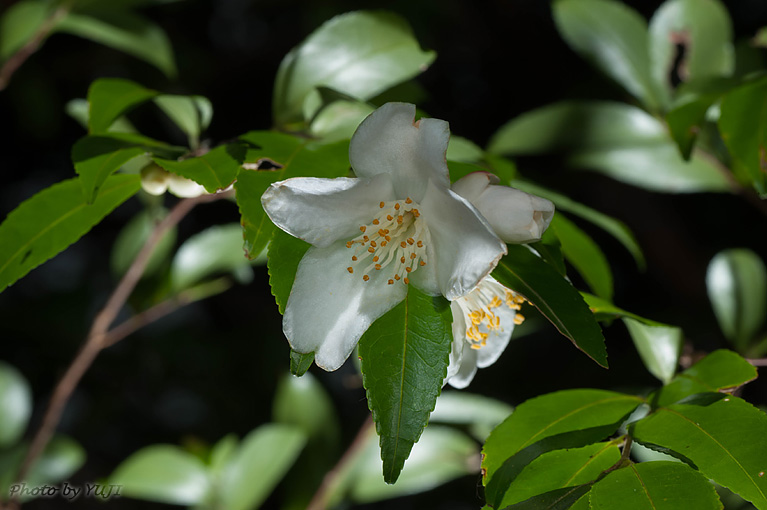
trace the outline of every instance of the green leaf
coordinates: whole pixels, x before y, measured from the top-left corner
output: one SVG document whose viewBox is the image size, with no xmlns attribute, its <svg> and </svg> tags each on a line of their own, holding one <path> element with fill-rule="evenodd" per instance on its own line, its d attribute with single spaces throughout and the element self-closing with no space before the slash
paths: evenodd
<svg viewBox="0 0 767 510">
<path fill-rule="evenodd" d="M 573 223 L 561 214 L 557 214 L 553 218 L 549 228 L 553 230 L 560 242 L 562 251 L 565 257 L 576 269 L 596 294 L 608 300 L 612 299 L 613 289 L 613 279 L 610 267 L 603 253 L 597 244 L 584 232 Z"/>
<path fill-rule="evenodd" d="M 202 131 L 208 127 L 212 117 L 212 106 L 209 100 L 202 96 L 161 95 L 154 98 L 154 101 L 187 136 L 191 149 L 197 149 L 199 145 L 199 137 Z"/>
<path fill-rule="evenodd" d="M 551 451 L 542 455 L 531 462 L 513 481 L 506 492 L 501 504 L 500 508 L 522 502 L 537 495 L 560 489 L 571 488 L 596 480 L 601 473 L 617 463 L 621 456 L 621 452 L 616 442 L 597 443 L 580 448 Z M 578 499 L 577 491 L 568 496 Z"/>
<path fill-rule="evenodd" d="M 502 258 L 492 275 L 505 286 L 521 294 L 529 301 L 566 337 L 578 348 L 600 365 L 607 368 L 607 354 L 602 333 L 599 326 L 577 290 L 552 267 L 525 247 L 520 245 L 508 245 L 508 254 Z"/>
<path fill-rule="evenodd" d="M 223 471 L 236 453 L 239 443 L 237 436 L 233 434 L 228 434 L 221 439 L 211 448 L 208 463 L 212 475 L 216 477 L 220 477 Z"/>
<path fill-rule="evenodd" d="M 48 2 L 36 0 L 24 0 L 10 6 L 3 14 L 0 24 L 0 60 L 6 60 L 20 49 L 33 38 L 43 25 L 51 12 L 51 7 Z"/>
<path fill-rule="evenodd" d="M 484 152 L 481 147 L 480 147 L 470 140 L 462 137 L 451 134 L 446 155 L 446 159 L 450 161 L 455 161 L 469 163 L 475 163 L 479 161 L 483 158 Z"/>
<path fill-rule="evenodd" d="M 250 170 L 241 172 L 235 185 L 237 201 L 242 217 L 245 249 L 251 258 L 262 251 L 276 229 L 267 216 L 261 205 L 261 196 L 272 183 L 294 177 L 308 176 L 330 178 L 346 176 L 349 170 L 348 149 L 348 140 L 325 145 L 313 143 L 307 140 L 280 133 L 263 131 L 252 131 L 240 137 L 243 141 L 256 147 L 249 150 L 246 157 L 246 165 L 256 165 L 260 168 L 265 161 L 279 168 L 266 170 Z"/>
<path fill-rule="evenodd" d="M 627 328 L 645 366 L 651 373 L 665 384 L 669 383 L 674 376 L 683 344 L 683 337 L 681 329 L 677 327 L 662 325 L 652 325 L 627 317 L 622 319 Z"/>
<path fill-rule="evenodd" d="M 585 484 L 579 486 L 557 489 L 541 494 L 532 497 L 524 501 L 505 507 L 504 510 L 564 510 L 574 508 L 576 503 L 585 499 L 587 502 L 583 510 L 589 509 L 587 493 L 591 490 L 591 484 Z"/>
<path fill-rule="evenodd" d="M 452 341 L 452 317 L 449 302 L 443 298 L 429 296 L 409 285 L 407 297 L 398 305 L 374 322 L 359 341 L 359 356 L 362 363 L 363 383 L 367 392 L 368 404 L 372 412 L 380 438 L 384 480 L 391 484 L 396 481 L 413 446 L 418 440 L 434 408 L 446 374 Z"/>
<path fill-rule="evenodd" d="M 364 101 L 373 97 L 393 86 L 417 75 L 425 70 L 435 57 L 435 53 L 422 51 L 407 22 L 396 14 L 380 11 L 357 11 L 337 16 L 326 22 L 284 58 L 278 70 L 275 83 L 273 104 L 275 123 L 281 126 L 313 117 L 321 101 L 316 87 L 326 87 Z"/>
<path fill-rule="evenodd" d="M 697 510 L 719 510 L 723 508 L 713 485 L 702 475 L 684 464 L 664 461 L 631 464 L 627 467 L 613 471 L 592 487 L 590 495 L 591 510 L 612 510 L 619 506 L 622 510 L 677 510 L 683 508 L 693 508 Z"/>
<path fill-rule="evenodd" d="M 547 228 L 540 241 L 529 244 L 544 260 L 557 270 L 557 272 L 563 276 L 566 276 L 566 269 L 564 257 L 562 253 L 561 244 L 553 228 Z"/>
<path fill-rule="evenodd" d="M 485 440 L 492 430 L 513 412 L 513 407 L 503 402 L 491 398 L 462 391 L 445 391 L 438 397 L 435 408 L 430 417 L 430 423 L 445 423 L 461 425 L 469 425 L 469 430 L 474 437 L 481 441 Z"/>
<path fill-rule="evenodd" d="M 177 72 L 171 44 L 163 29 L 148 19 L 126 10 L 92 12 L 88 15 L 71 12 L 58 21 L 55 27 L 56 31 L 72 34 L 104 45 L 141 59 L 157 68 L 170 78 L 174 78 Z"/>
<path fill-rule="evenodd" d="M 731 156 L 736 171 L 741 170 L 744 174 L 749 176 L 756 190 L 763 195 L 767 195 L 767 78 L 762 78 L 737 88 L 725 96 L 721 103 L 721 114 L 719 120 L 719 130 Z"/>
<path fill-rule="evenodd" d="M 0 448 L 8 447 L 16 443 L 22 436 L 27 426 L 32 410 L 32 394 L 28 383 L 21 373 L 10 364 L 0 361 Z"/>
<path fill-rule="evenodd" d="M 260 426 L 243 439 L 239 450 L 230 461 L 221 478 L 218 497 L 222 507 L 228 510 L 247 510 L 261 505 L 297 458 L 305 443 L 306 437 L 298 428 L 286 425 L 269 424 Z"/>
<path fill-rule="evenodd" d="M 578 390 L 567 390 L 549 394 L 529 400 L 518 406 L 514 413 L 493 431 L 483 447 L 483 464 L 487 500 L 494 508 L 498 508 L 506 489 L 525 466 L 542 454 L 554 450 L 584 446 L 604 439 L 615 431 L 643 400 L 639 397 L 601 390 L 582 389 Z"/>
<path fill-rule="evenodd" d="M 707 291 L 720 327 L 727 338 L 741 351 L 745 350 L 764 323 L 767 312 L 767 269 L 758 255 L 748 249 L 730 249 L 718 253 L 709 264 L 706 276 Z"/>
<path fill-rule="evenodd" d="M 291 348 L 290 355 L 290 372 L 293 376 L 300 377 L 304 375 L 313 364 L 315 354 L 312 352 L 306 354 L 295 351 Z M 284 313 L 284 305 L 280 311 Z"/>
<path fill-rule="evenodd" d="M 624 223 L 620 221 L 572 200 L 568 197 L 526 181 L 514 180 L 510 184 L 516 188 L 548 199 L 555 203 L 556 208 L 561 211 L 565 211 L 584 219 L 598 226 L 610 234 L 617 240 L 631 253 L 640 269 L 644 269 L 645 263 L 643 253 L 630 229 Z"/>
<path fill-rule="evenodd" d="M 198 157 L 194 157 L 177 161 L 158 158 L 152 158 L 157 164 L 167 171 L 194 181 L 204 186 L 207 192 L 212 193 L 228 187 L 236 178 L 241 168 L 240 163 L 237 159 L 237 147 L 228 145 L 221 145 Z"/>
<path fill-rule="evenodd" d="M 731 22 L 727 9 L 717 0 L 668 0 L 654 14 L 649 25 L 649 51 L 652 69 L 652 75 L 659 89 L 665 89 L 667 97 L 672 94 L 673 88 L 670 72 L 675 66 L 679 71 L 679 77 L 683 82 L 704 80 L 708 78 L 731 75 L 735 66 Z M 676 62 L 680 44 L 684 52 L 680 61 Z"/>
<path fill-rule="evenodd" d="M 293 285 L 300 260 L 309 248 L 309 244 L 299 239 L 293 237 L 279 229 L 275 229 L 274 235 L 269 246 L 268 257 L 268 268 L 272 295 L 274 296 L 280 313 L 284 313 L 288 298 Z M 302 375 L 310 366 L 314 356 L 311 354 L 311 361 L 307 358 L 310 354 L 302 355 L 298 358 L 291 352 L 291 372 L 295 375 Z M 292 370 L 295 364 L 296 370 Z"/>
<path fill-rule="evenodd" d="M 427 491 L 459 477 L 476 473 L 477 467 L 478 448 L 473 440 L 459 431 L 451 428 L 431 425 L 424 430 L 418 443 L 413 447 L 413 451 L 396 484 L 388 485 L 381 478 L 382 464 L 374 434 L 370 435 L 360 459 L 353 467 L 352 479 L 349 483 L 349 499 L 356 503 L 363 504 Z"/>
<path fill-rule="evenodd" d="M 135 452 L 119 465 L 109 479 L 110 484 L 122 485 L 122 494 L 127 497 L 180 505 L 194 505 L 203 502 L 211 489 L 211 481 L 205 466 L 199 458 L 173 445 L 152 445 Z"/>
<path fill-rule="evenodd" d="M 11 212 L 0 226 L 0 238 L 4 239 L 0 246 L 0 292 L 33 269 L 62 251 L 75 242 L 114 209 L 137 192 L 140 187 L 138 175 L 115 175 L 108 178 L 95 201 L 90 204 L 85 202 L 79 180 L 75 178 L 58 183 L 40 192 L 24 202 Z"/>
<path fill-rule="evenodd" d="M 156 210 L 144 210 L 134 216 L 119 233 L 112 248 L 110 264 L 113 274 L 119 278 L 126 272 L 133 261 L 158 223 L 167 215 L 167 210 L 161 208 Z M 166 231 L 155 247 L 144 271 L 142 277 L 150 276 L 156 273 L 164 262 L 168 260 L 176 242 L 177 231 L 175 227 Z"/>
<path fill-rule="evenodd" d="M 173 259 L 170 271 L 172 286 L 175 292 L 189 288 L 212 275 L 219 273 L 239 273 L 250 265 L 242 249 L 242 231 L 240 226 L 236 223 L 210 227 L 194 235 L 188 239 L 180 246 Z"/>
<path fill-rule="evenodd" d="M 670 383 L 654 394 L 651 400 L 654 406 L 662 406 L 670 404 L 692 395 L 704 392 L 731 391 L 757 378 L 757 371 L 755 367 L 734 352 L 722 349 L 713 352 L 680 374 Z"/>
<path fill-rule="evenodd" d="M 619 2 L 604 0 L 559 0 L 553 4 L 553 14 L 558 30 L 567 43 L 577 52 L 590 61 L 603 72 L 619 83 L 651 110 L 660 110 L 664 107 L 665 98 L 653 80 L 648 45 L 647 23 L 637 12 Z"/>
<path fill-rule="evenodd" d="M 712 403 L 701 402 L 702 405 L 676 404 L 661 408 L 633 424 L 629 432 L 637 442 L 654 449 L 666 449 L 672 454 L 693 463 L 702 474 L 738 494 L 762 510 L 767 508 L 767 480 L 764 463 L 767 458 L 767 444 L 764 440 L 764 432 L 767 428 L 767 415 L 741 399 L 728 395 L 710 394 L 718 398 Z"/>
<path fill-rule="evenodd" d="M 156 96 L 158 93 L 131 81 L 117 78 L 104 78 L 94 81 L 90 86 L 87 99 L 90 105 L 89 116 L 89 133 L 94 134 L 106 132 L 116 119 L 134 107 Z"/>
<path fill-rule="evenodd" d="M 350 139 L 359 125 L 375 108 L 367 103 L 359 101 L 338 100 L 333 102 L 319 111 L 312 121 L 310 128 L 310 133 L 328 143 L 346 139 Z"/>
</svg>

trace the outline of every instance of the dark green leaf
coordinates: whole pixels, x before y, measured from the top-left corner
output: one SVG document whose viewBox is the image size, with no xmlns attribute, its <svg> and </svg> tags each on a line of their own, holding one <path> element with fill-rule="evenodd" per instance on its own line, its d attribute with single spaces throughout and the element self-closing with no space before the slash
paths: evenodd
<svg viewBox="0 0 767 510">
<path fill-rule="evenodd" d="M 293 237 L 279 229 L 275 229 L 274 234 L 268 249 L 268 268 L 272 295 L 274 296 L 280 313 L 284 313 L 288 298 L 293 285 L 300 260 L 309 248 L 309 244 L 299 239 Z M 310 354 L 291 353 L 291 372 L 295 375 L 302 375 L 309 367 L 314 356 Z M 306 357 L 311 355 L 311 361 Z"/>
<path fill-rule="evenodd" d="M 0 292 L 24 276 L 31 270 L 54 256 L 75 242 L 115 208 L 136 193 L 140 187 L 138 175 L 115 175 L 108 178 L 95 201 L 89 204 L 84 200 L 81 185 L 77 178 L 58 183 L 40 192 L 18 206 L 0 225 L 0 237 L 3 241 L 0 245 Z"/>
<path fill-rule="evenodd" d="M 314 351 L 306 354 L 297 352 L 291 349 L 290 356 L 290 371 L 293 376 L 301 377 L 305 374 L 314 362 Z M 283 305 L 281 312 L 284 312 L 284 307 Z"/>
<path fill-rule="evenodd" d="M 122 494 L 129 497 L 180 505 L 194 505 L 203 502 L 211 489 L 211 480 L 202 461 L 194 455 L 174 445 L 152 445 L 139 450 L 123 461 L 115 470 L 109 479 L 109 484 L 122 485 Z"/>
<path fill-rule="evenodd" d="M 670 383 L 653 395 L 652 402 L 654 406 L 664 406 L 678 401 L 691 395 L 703 392 L 731 391 L 757 378 L 757 371 L 755 367 L 734 352 L 726 350 L 716 350 L 680 374 Z"/>
<path fill-rule="evenodd" d="M 241 167 L 239 162 L 231 153 L 233 149 L 226 145 L 221 145 L 201 156 L 185 159 L 178 161 L 156 158 L 152 158 L 159 166 L 168 171 L 194 181 L 204 186 L 207 192 L 212 193 L 228 187 L 235 179 Z"/>
<path fill-rule="evenodd" d="M 565 211 L 582 218 L 598 226 L 610 234 L 617 240 L 631 253 L 640 269 L 644 269 L 645 261 L 642 252 L 632 232 L 624 223 L 620 221 L 572 200 L 568 197 L 526 181 L 513 180 L 510 185 L 521 190 L 550 200 L 555 203 L 557 210 Z"/>
<path fill-rule="evenodd" d="M 668 0 L 656 11 L 649 24 L 649 51 L 653 76 L 658 87 L 665 90 L 666 95 L 670 96 L 673 91 L 671 70 L 676 68 L 681 81 L 697 81 L 714 77 L 731 75 L 735 67 L 731 23 L 727 9 L 717 0 Z M 677 61 L 680 44 L 684 52 L 681 60 Z"/>
<path fill-rule="evenodd" d="M 716 317 L 721 329 L 727 338 L 742 352 L 746 349 L 765 321 L 767 313 L 767 269 L 758 255 L 748 249 L 730 249 L 718 253 L 710 262 L 706 277 L 707 290 Z"/>
<path fill-rule="evenodd" d="M 281 126 L 313 117 L 322 102 L 316 87 L 326 87 L 364 101 L 373 97 L 387 89 L 424 71 L 435 58 L 435 53 L 422 51 L 407 22 L 396 14 L 380 11 L 358 11 L 337 16 L 321 26 L 283 59 L 276 77 L 273 104 L 275 122 Z"/>
<path fill-rule="evenodd" d="M 444 298 L 429 296 L 409 285 L 407 297 L 398 305 L 374 322 L 359 341 L 359 353 L 362 363 L 363 382 L 367 392 L 368 404 L 371 409 L 381 443 L 384 479 L 388 484 L 396 481 L 413 446 L 418 440 L 434 408 L 447 372 L 448 360 L 452 342 L 452 316 L 449 303 Z"/>
<path fill-rule="evenodd" d="M 651 373 L 665 384 L 669 383 L 675 374 L 683 342 L 683 337 L 681 328 L 658 324 L 651 324 L 626 317 L 622 319 L 627 328 L 644 364 Z"/>
<path fill-rule="evenodd" d="M 39 0 L 23 0 L 11 5 L 3 14 L 0 24 L 0 61 L 6 60 L 32 39 L 45 22 L 51 12 L 51 7 L 48 2 Z"/>
<path fill-rule="evenodd" d="M 488 169 L 473 163 L 454 161 L 449 160 L 448 163 L 449 173 L 451 182 L 454 182 L 474 172 L 487 172 Z"/>
<path fill-rule="evenodd" d="M 290 178 L 306 176 L 330 178 L 346 176 L 349 170 L 348 151 L 348 140 L 325 145 L 321 145 L 281 133 L 261 131 L 252 131 L 239 138 L 254 147 L 248 150 L 245 161 L 249 165 L 258 165 L 259 169 L 241 172 L 235 185 L 237 200 L 242 218 L 245 248 L 251 258 L 261 252 L 268 242 L 276 229 L 264 212 L 261 203 L 261 197 L 270 184 Z M 265 162 L 278 168 L 260 169 Z"/>
<path fill-rule="evenodd" d="M 585 484 L 574 487 L 568 487 L 554 490 L 534 496 L 524 501 L 504 507 L 504 510 L 564 510 L 572 508 L 573 504 L 587 496 L 591 488 L 592 484 Z"/>
<path fill-rule="evenodd" d="M 718 394 L 710 394 L 717 398 L 711 403 L 701 402 L 702 405 L 678 404 L 662 407 L 632 425 L 630 432 L 636 441 L 651 448 L 669 449 L 672 455 L 676 454 L 690 461 L 707 477 L 737 493 L 761 510 L 767 509 L 767 477 L 765 473 L 765 460 L 767 456 L 767 443 L 764 439 L 767 428 L 767 415 L 750 404 L 736 397 Z"/>
<path fill-rule="evenodd" d="M 148 19 L 126 10 L 95 12 L 88 15 L 70 12 L 56 24 L 55 31 L 76 35 L 126 53 L 143 60 L 159 69 L 168 77 L 173 78 L 176 74 L 176 67 L 171 44 L 163 29 Z"/>
<path fill-rule="evenodd" d="M 607 355 L 601 330 L 588 307 L 576 289 L 552 267 L 525 247 L 520 245 L 508 245 L 508 254 L 501 259 L 493 274 L 498 281 L 507 287 L 521 294 L 529 301 L 566 337 L 572 341 L 574 345 L 603 367 L 607 368 Z"/>
<path fill-rule="evenodd" d="M 562 253 L 560 241 L 553 228 L 548 228 L 544 233 L 540 241 L 533 243 L 529 245 L 548 263 L 557 270 L 557 272 L 563 276 L 566 276 L 566 269 L 564 257 Z M 559 217 L 559 214 L 554 217 Z"/>
<path fill-rule="evenodd" d="M 119 279 L 126 272 L 155 227 L 168 214 L 165 209 L 160 208 L 156 210 L 145 210 L 135 215 L 125 227 L 120 231 L 112 249 L 110 264 L 114 275 Z M 177 234 L 177 228 L 167 230 L 155 247 L 144 271 L 142 276 L 150 276 L 159 270 L 164 261 L 169 259 L 171 253 L 175 246 Z"/>
<path fill-rule="evenodd" d="M 742 86 L 727 94 L 721 102 L 721 115 L 719 119 L 719 127 L 721 135 L 730 153 L 734 166 L 742 170 L 744 174 L 749 176 L 756 190 L 763 195 L 767 195 L 767 78 L 763 78 Z"/>
<path fill-rule="evenodd" d="M 549 228 L 553 230 L 560 242 L 562 251 L 565 257 L 583 277 L 586 282 L 596 294 L 608 300 L 612 299 L 613 289 L 613 279 L 610 267 L 603 253 L 597 244 L 584 232 L 573 223 L 561 214 L 556 214 L 552 220 Z"/>
<path fill-rule="evenodd" d="M 638 13 L 622 3 L 608 0 L 558 0 L 553 7 L 554 20 L 561 35 L 569 45 L 603 72 L 619 83 L 651 110 L 661 110 L 666 99 L 653 79 L 648 48 L 648 36 L 646 22 Z"/>
<path fill-rule="evenodd" d="M 678 510 L 684 508 L 699 510 L 719 510 L 723 508 L 713 485 L 702 475 L 685 464 L 664 461 L 631 464 L 627 467 L 613 471 L 592 487 L 590 495 L 591 509 L 596 510 L 612 510 L 619 507 L 623 510 Z"/>
<path fill-rule="evenodd" d="M 212 106 L 209 100 L 202 96 L 162 95 L 155 97 L 154 101 L 188 137 L 190 148 L 197 149 L 201 132 L 207 128 L 212 118 Z"/>
<path fill-rule="evenodd" d="M 25 430 L 32 411 L 32 395 L 28 382 L 16 368 L 0 360 L 0 448 L 10 447 L 21 438 Z"/>
<path fill-rule="evenodd" d="M 643 400 L 639 397 L 601 390 L 567 390 L 549 394 L 529 400 L 517 407 L 514 413 L 492 432 L 483 449 L 483 463 L 487 499 L 496 509 L 510 484 L 529 463 L 542 454 L 557 449 L 581 447 L 602 440 L 613 433 Z"/>
<path fill-rule="evenodd" d="M 94 134 L 106 132 L 115 120 L 132 108 L 156 96 L 158 93 L 128 80 L 113 78 L 103 78 L 92 82 L 88 92 L 88 101 L 90 105 L 89 116 L 89 133 Z"/>
<path fill-rule="evenodd" d="M 500 508 L 523 502 L 538 495 L 553 494 L 549 491 L 556 491 L 567 488 L 575 489 L 580 485 L 596 480 L 601 473 L 617 463 L 621 456 L 618 442 L 597 443 L 580 448 L 557 450 L 545 453 L 531 462 L 516 478 L 510 485 L 503 498 Z M 567 500 L 573 497 L 580 498 L 578 492 L 561 491 L 568 495 Z M 543 508 L 558 508 L 555 506 L 547 507 Z"/>
<path fill-rule="evenodd" d="M 620 308 L 608 301 L 593 295 L 583 292 L 580 293 L 598 320 L 611 320 L 618 317 L 622 318 L 627 317 L 648 325 L 655 326 L 665 326 L 665 324 L 659 322 L 653 321 L 624 310 Z"/>
</svg>

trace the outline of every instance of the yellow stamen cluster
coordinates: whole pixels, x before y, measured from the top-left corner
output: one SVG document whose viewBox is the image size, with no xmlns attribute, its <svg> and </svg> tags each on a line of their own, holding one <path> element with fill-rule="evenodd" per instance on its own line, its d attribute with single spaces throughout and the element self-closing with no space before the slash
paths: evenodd
<svg viewBox="0 0 767 510">
<path fill-rule="evenodd" d="M 371 260 L 362 272 L 364 281 L 369 281 L 371 271 L 381 271 L 386 269 L 391 276 L 386 283 L 393 285 L 397 280 L 409 285 L 408 275 L 417 269 L 427 264 L 426 248 L 430 240 L 429 232 L 414 201 L 408 197 L 407 199 L 388 202 L 381 201 L 378 205 L 379 212 L 369 225 L 360 226 L 360 235 L 346 243 L 347 248 L 354 250 L 352 264 L 346 270 L 353 275 L 357 265 L 370 258 Z"/>
<path fill-rule="evenodd" d="M 470 343 L 470 348 L 479 349 L 485 346 L 489 337 L 490 333 L 503 330 L 500 317 L 497 313 L 497 309 L 503 306 L 516 311 L 513 321 L 516 326 L 524 322 L 524 317 L 519 311 L 525 300 L 521 295 L 503 287 L 496 282 L 494 285 L 482 284 L 466 296 L 459 299 L 459 303 L 466 316 L 466 337 Z"/>
</svg>

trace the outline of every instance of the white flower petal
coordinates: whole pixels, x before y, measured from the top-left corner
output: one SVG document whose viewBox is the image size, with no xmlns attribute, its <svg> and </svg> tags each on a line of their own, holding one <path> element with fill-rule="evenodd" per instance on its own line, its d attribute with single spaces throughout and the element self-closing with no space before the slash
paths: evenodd
<svg viewBox="0 0 767 510">
<path fill-rule="evenodd" d="M 494 185 L 501 181 L 497 176 L 489 172 L 477 171 L 468 174 L 452 184 L 451 189 L 456 193 L 469 201 L 476 206 L 476 201 L 489 185 Z"/>
<path fill-rule="evenodd" d="M 449 363 L 447 371 L 446 382 L 452 377 L 457 374 L 460 368 L 462 361 L 463 350 L 466 343 L 465 337 L 466 327 L 465 316 L 463 311 L 456 301 L 451 302 L 451 310 L 453 318 L 452 327 L 453 340 L 451 346 L 451 351 L 449 357 Z"/>
<path fill-rule="evenodd" d="M 455 374 L 447 380 L 448 384 L 457 389 L 464 389 L 471 383 L 477 371 L 477 350 L 469 348 L 468 343 L 463 342 L 463 352 L 461 357 L 461 361 Z"/>
<path fill-rule="evenodd" d="M 427 181 L 432 180 L 445 187 L 449 187 L 449 177 L 445 156 L 449 139 L 449 127 L 447 122 L 437 119 L 421 119 L 418 123 L 414 123 L 416 109 L 415 105 L 402 103 L 387 103 L 372 113 L 360 124 L 351 141 L 350 148 L 350 160 L 357 177 L 371 177 L 382 173 L 391 174 L 397 196 L 401 198 L 410 197 L 419 203 L 426 190 Z"/>
<path fill-rule="evenodd" d="M 489 331 L 485 346 L 477 350 L 477 358 L 476 362 L 478 368 L 485 368 L 496 362 L 508 345 L 514 328 L 514 319 L 516 315 L 516 311 L 504 306 L 495 309 L 495 314 L 500 318 L 501 330 Z"/>
<path fill-rule="evenodd" d="M 362 274 L 347 272 L 350 258 L 349 251 L 342 241 L 327 247 L 311 247 L 301 260 L 283 318 L 283 329 L 293 349 L 301 353 L 315 352 L 315 363 L 325 370 L 332 371 L 340 367 L 348 357 L 361 336 L 373 322 L 404 299 L 407 290 L 405 285 L 388 285 L 377 272 L 372 273 L 369 281 L 363 281 Z"/>
<path fill-rule="evenodd" d="M 201 185 L 194 181 L 174 174 L 170 174 L 168 185 L 168 191 L 175 196 L 182 198 L 191 198 L 199 196 L 206 193 L 205 188 Z"/>
<path fill-rule="evenodd" d="M 325 247 L 340 239 L 347 240 L 359 234 L 359 226 L 369 224 L 377 212 L 380 201 L 392 200 L 394 196 L 391 180 L 387 175 L 381 174 L 368 179 L 337 178 L 333 179 L 311 178 L 294 178 L 272 184 L 262 196 L 262 204 L 268 216 L 280 228 L 293 236 L 304 240 L 318 247 Z"/>
<path fill-rule="evenodd" d="M 498 261 L 506 252 L 506 247 L 491 230 L 469 202 L 451 191 L 439 188 L 430 182 L 421 205 L 422 213 L 430 232 L 432 246 L 428 247 L 429 264 L 436 263 L 437 281 L 442 294 L 449 300 L 453 300 L 468 293 L 487 275 L 494 269 Z"/>
</svg>

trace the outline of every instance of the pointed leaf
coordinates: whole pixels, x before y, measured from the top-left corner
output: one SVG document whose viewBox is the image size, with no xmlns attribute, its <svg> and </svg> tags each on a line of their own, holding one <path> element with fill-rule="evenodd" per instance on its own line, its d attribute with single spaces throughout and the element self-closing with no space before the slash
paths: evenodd
<svg viewBox="0 0 767 510">
<path fill-rule="evenodd" d="M 88 131 L 93 134 L 106 132 L 115 120 L 132 108 L 156 96 L 158 93 L 131 81 L 117 78 L 103 78 L 93 82 L 89 89 L 87 98 L 90 105 Z"/>
<path fill-rule="evenodd" d="M 212 117 L 212 106 L 209 100 L 202 96 L 161 95 L 154 98 L 154 101 L 188 137 L 190 147 L 195 150 L 199 144 L 199 137 L 202 131 L 206 129 Z"/>
<path fill-rule="evenodd" d="M 33 269 L 62 251 L 75 242 L 114 209 L 137 192 L 140 187 L 139 177 L 135 175 L 115 175 L 108 178 L 94 202 L 89 204 L 84 200 L 81 185 L 77 178 L 58 183 L 40 192 L 24 202 L 11 212 L 0 226 L 0 238 L 4 240 L 0 245 L 0 292 Z"/>
<path fill-rule="evenodd" d="M 485 440 L 493 429 L 512 413 L 514 408 L 503 402 L 491 398 L 462 391 L 446 391 L 441 394 L 437 401 L 436 406 L 430 417 L 430 423 L 444 423 L 469 425 L 469 430 L 474 437 L 481 441 Z"/>
<path fill-rule="evenodd" d="M 293 285 L 300 260 L 309 248 L 309 244 L 288 234 L 276 228 L 268 250 L 268 269 L 270 278 L 269 283 L 280 313 L 284 313 L 288 298 Z M 302 375 L 310 366 L 315 355 L 311 354 L 311 361 L 307 358 L 309 354 L 298 357 L 294 356 L 300 354 L 291 352 L 291 367 L 296 366 L 296 371 L 290 370 L 295 375 Z"/>
<path fill-rule="evenodd" d="M 750 501 L 760 510 L 767 509 L 767 477 L 765 473 L 765 460 L 767 456 L 767 444 L 764 440 L 764 432 L 767 428 L 767 415 L 750 404 L 736 397 L 720 394 L 711 394 L 714 398 L 698 405 L 681 403 L 660 408 L 632 425 L 630 432 L 636 441 L 654 449 L 668 449 L 670 453 L 692 462 L 702 474 Z"/>
<path fill-rule="evenodd" d="M 237 158 L 239 149 L 235 146 L 223 145 L 213 149 L 202 156 L 185 159 L 177 161 L 158 158 L 152 158 L 156 163 L 167 171 L 194 181 L 204 186 L 207 192 L 212 193 L 227 188 L 235 179 L 241 167 Z"/>
<path fill-rule="evenodd" d="M 613 471 L 592 487 L 590 495 L 591 510 L 611 510 L 619 506 L 622 510 L 677 510 L 681 508 L 693 508 L 697 510 L 721 510 L 723 507 L 714 487 L 705 477 L 685 464 L 664 461 L 631 464 L 627 467 Z"/>
<path fill-rule="evenodd" d="M 452 316 L 449 304 L 444 298 L 429 296 L 409 285 L 407 298 L 372 324 L 359 343 L 359 355 L 362 362 L 363 382 L 367 392 L 368 404 L 372 412 L 380 439 L 384 478 L 387 483 L 395 483 L 413 446 L 418 440 L 434 408 L 447 372 L 448 361 L 452 340 Z"/>
<path fill-rule="evenodd" d="M 291 349 L 290 356 L 290 373 L 294 376 L 300 377 L 304 375 L 313 364 L 315 354 L 312 352 L 306 354 L 297 352 Z M 284 312 L 284 305 L 281 311 Z"/>
<path fill-rule="evenodd" d="M 493 277 L 507 287 L 521 294 L 529 301 L 566 337 L 578 348 L 600 365 L 607 368 L 607 354 L 601 330 L 588 307 L 576 289 L 554 269 L 524 246 L 518 245 L 508 245 L 508 255 L 503 257 L 493 273 Z"/>
<path fill-rule="evenodd" d="M 532 497 L 524 501 L 505 507 L 504 510 L 565 510 L 575 508 L 574 504 L 584 499 L 588 502 L 588 494 L 591 488 L 592 484 L 588 483 L 580 486 L 557 489 L 541 494 Z M 584 509 L 590 509 L 587 502 Z"/>
<path fill-rule="evenodd" d="M 610 267 L 605 256 L 597 244 L 584 232 L 562 214 L 557 214 L 553 218 L 549 228 L 553 230 L 560 242 L 564 256 L 576 269 L 596 294 L 606 299 L 612 299 L 613 289 L 613 279 Z"/>
<path fill-rule="evenodd" d="M 547 228 L 540 241 L 529 244 L 544 260 L 557 270 L 557 272 L 563 276 L 566 276 L 566 271 L 565 260 L 562 251 L 561 243 L 553 228 Z M 555 217 L 560 217 L 560 214 Z"/>
<path fill-rule="evenodd" d="M 147 209 L 135 215 L 125 227 L 119 233 L 113 245 L 110 259 L 110 265 L 113 273 L 118 279 L 124 275 L 158 223 L 167 215 L 167 210 L 160 208 L 151 210 Z M 177 228 L 168 229 L 155 247 L 141 277 L 151 276 L 159 270 L 164 262 L 168 260 L 175 246 L 177 235 Z"/>
<path fill-rule="evenodd" d="M 670 382 L 675 373 L 683 342 L 683 336 L 680 328 L 662 325 L 649 325 L 631 318 L 624 318 L 623 321 L 628 330 L 644 364 L 651 373 L 665 384 Z"/>
<path fill-rule="evenodd" d="M 49 3 L 41 0 L 24 0 L 13 4 L 4 12 L 0 21 L 0 61 L 5 61 L 32 39 L 51 13 L 51 7 Z"/>
<path fill-rule="evenodd" d="M 10 364 L 0 361 L 0 448 L 10 447 L 21 438 L 27 426 L 32 410 L 32 394 L 28 383 L 21 373 Z"/>
</svg>

